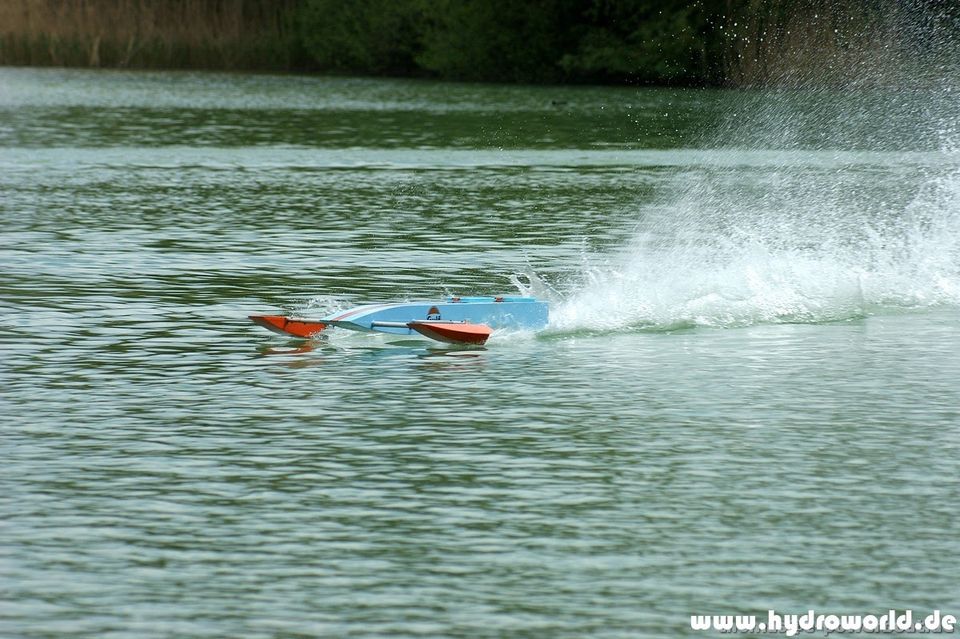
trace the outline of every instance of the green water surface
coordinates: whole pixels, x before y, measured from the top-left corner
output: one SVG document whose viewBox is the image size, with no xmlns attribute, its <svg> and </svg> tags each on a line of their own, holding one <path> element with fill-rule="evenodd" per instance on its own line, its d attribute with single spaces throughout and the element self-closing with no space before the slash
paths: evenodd
<svg viewBox="0 0 960 639">
<path fill-rule="evenodd" d="M 0 635 L 12 637 L 691 637 L 690 614 L 784 612 L 883 613 L 892 608 L 959 613 L 960 497 L 960 176 L 937 96 L 794 96 L 652 89 L 508 87 L 300 77 L 2 69 L 0 84 Z M 283 310 L 309 316 L 360 302 L 515 292 L 512 274 L 552 301 L 552 324 L 542 334 L 496 334 L 485 350 L 456 350 L 421 341 L 347 333 L 307 343 L 284 340 L 247 322 L 248 313 Z"/>
</svg>

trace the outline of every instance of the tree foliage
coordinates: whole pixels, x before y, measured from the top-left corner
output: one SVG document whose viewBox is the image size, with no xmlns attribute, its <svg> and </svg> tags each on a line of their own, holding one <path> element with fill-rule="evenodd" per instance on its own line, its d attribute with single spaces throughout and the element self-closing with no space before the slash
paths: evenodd
<svg viewBox="0 0 960 639">
<path fill-rule="evenodd" d="M 424 14 L 426 18 L 423 36 L 423 49 L 417 60 L 423 69 L 445 77 L 460 79 L 532 82 L 553 82 L 563 79 L 564 70 L 559 63 L 565 51 L 575 45 L 577 25 L 582 3 L 575 0 L 541 0 L 526 2 L 511 0 L 490 0 L 482 2 L 464 2 L 460 0 L 446 0 L 432 3 Z"/>
<path fill-rule="evenodd" d="M 715 76 L 709 60 L 712 12 L 701 2 L 678 2 L 670 0 L 534 0 L 523 2 L 512 0 L 306 0 L 301 16 L 304 43 L 320 68 L 355 72 L 428 74 L 451 79 L 535 82 L 581 81 L 626 81 L 668 83 L 703 83 Z"/>
<path fill-rule="evenodd" d="M 709 80 L 710 67 L 707 55 L 710 42 L 709 26 L 711 15 L 701 3 L 679 3 L 666 0 L 629 0 L 620 2 L 594 2 L 584 13 L 587 23 L 575 49 L 562 57 L 561 64 L 570 75 L 593 79 L 598 78 L 615 81 L 666 82 L 700 83 Z"/>
<path fill-rule="evenodd" d="M 319 68 L 326 70 L 380 74 L 408 74 L 417 71 L 415 59 L 420 50 L 423 24 L 420 0 L 307 0 L 301 8 L 298 18 L 303 44 Z"/>
<path fill-rule="evenodd" d="M 305 0 L 301 20 L 305 44 L 320 69 L 354 72 L 420 74 L 452 79 L 533 82 L 617 82 L 671 84 L 797 84 L 809 79 L 845 82 L 854 71 L 890 48 L 942 51 L 943 33 L 950 30 L 953 43 L 960 23 L 960 11 L 951 0 L 527 0 Z"/>
</svg>

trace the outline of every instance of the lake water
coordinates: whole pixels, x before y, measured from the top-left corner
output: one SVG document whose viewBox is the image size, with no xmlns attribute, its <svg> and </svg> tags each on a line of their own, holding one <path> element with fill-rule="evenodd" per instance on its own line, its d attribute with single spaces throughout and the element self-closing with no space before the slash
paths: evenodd
<svg viewBox="0 0 960 639">
<path fill-rule="evenodd" d="M 14 637 L 650 637 L 691 635 L 690 614 L 806 612 L 882 614 L 891 608 L 960 613 L 955 561 L 960 552 L 960 168 L 955 106 L 942 93 L 798 94 L 618 88 L 529 88 L 312 77 L 4 69 L 0 71 L 0 416 L 0 635 Z M 549 298 L 552 324 L 540 334 L 496 334 L 484 350 L 455 350 L 424 341 L 346 333 L 306 343 L 289 341 L 248 323 L 246 314 L 282 310 L 310 317 L 360 302 L 519 291 Z"/>
</svg>

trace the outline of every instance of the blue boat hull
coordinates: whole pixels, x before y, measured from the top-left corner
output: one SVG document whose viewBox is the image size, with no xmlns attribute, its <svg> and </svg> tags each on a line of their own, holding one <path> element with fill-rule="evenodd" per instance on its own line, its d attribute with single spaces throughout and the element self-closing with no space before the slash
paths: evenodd
<svg viewBox="0 0 960 639">
<path fill-rule="evenodd" d="M 402 335 L 416 334 L 413 330 L 404 326 L 384 326 L 377 323 L 405 323 L 418 320 L 448 321 L 484 324 L 493 329 L 541 330 L 548 324 L 548 303 L 528 297 L 453 297 L 440 301 L 421 301 L 365 305 L 346 311 L 332 314 L 319 320 L 330 325 L 354 330 L 373 331 Z"/>
</svg>

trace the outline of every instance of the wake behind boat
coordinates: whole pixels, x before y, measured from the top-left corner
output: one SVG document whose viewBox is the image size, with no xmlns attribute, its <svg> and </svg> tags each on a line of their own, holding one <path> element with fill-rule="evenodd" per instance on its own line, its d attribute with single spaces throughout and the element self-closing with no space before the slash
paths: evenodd
<svg viewBox="0 0 960 639">
<path fill-rule="evenodd" d="M 276 315 L 249 315 L 252 321 L 277 333 L 308 339 L 331 327 L 366 332 L 380 332 L 399 335 L 419 334 L 435 340 L 451 343 L 482 345 L 496 329 L 540 330 L 548 325 L 548 303 L 531 297 L 515 296 L 493 297 L 449 297 L 441 301 L 420 301 L 364 305 L 316 319 L 299 318 Z"/>
</svg>

